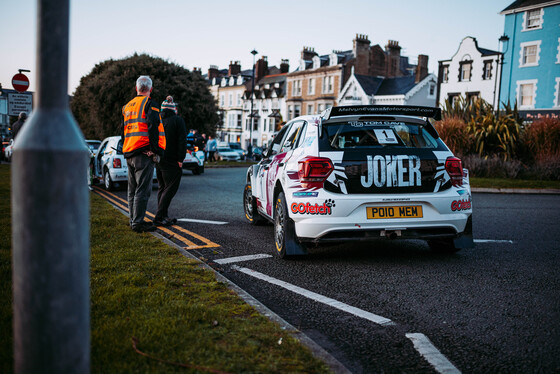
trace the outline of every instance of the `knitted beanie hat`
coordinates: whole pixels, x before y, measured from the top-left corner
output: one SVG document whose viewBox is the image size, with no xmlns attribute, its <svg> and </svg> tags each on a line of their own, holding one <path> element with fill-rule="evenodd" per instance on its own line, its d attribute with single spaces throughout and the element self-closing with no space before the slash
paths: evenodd
<svg viewBox="0 0 560 374">
<path fill-rule="evenodd" d="M 166 100 L 162 102 L 161 107 L 161 109 L 162 111 L 166 109 L 173 110 L 176 114 L 177 112 L 176 104 L 173 101 L 173 97 L 169 95 L 170 96 L 167 96 Z"/>
</svg>

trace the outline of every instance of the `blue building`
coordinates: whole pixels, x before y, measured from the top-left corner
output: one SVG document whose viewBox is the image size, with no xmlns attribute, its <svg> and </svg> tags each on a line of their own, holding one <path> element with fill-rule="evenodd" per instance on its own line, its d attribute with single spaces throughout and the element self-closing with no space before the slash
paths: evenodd
<svg viewBox="0 0 560 374">
<path fill-rule="evenodd" d="M 560 0 L 552 1 L 548 0 L 516 0 L 499 14 L 505 15 L 504 34 L 500 39 L 504 56 L 502 69 L 500 102 L 505 103 L 509 100 L 511 104 L 517 103 L 520 113 L 529 120 L 544 116 L 550 116 L 558 118 L 560 114 Z"/>
</svg>

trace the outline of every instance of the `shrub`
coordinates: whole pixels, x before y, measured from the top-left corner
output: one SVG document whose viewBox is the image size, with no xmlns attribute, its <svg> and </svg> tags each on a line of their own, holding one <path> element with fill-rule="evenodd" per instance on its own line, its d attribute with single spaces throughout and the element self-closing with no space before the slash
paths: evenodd
<svg viewBox="0 0 560 374">
<path fill-rule="evenodd" d="M 488 158 L 483 158 L 477 155 L 469 155 L 462 158 L 463 166 L 469 170 L 469 175 L 475 177 L 498 178 L 509 178 L 514 179 L 521 175 L 525 168 L 521 161 L 517 160 L 504 160 L 495 155 Z"/>
<path fill-rule="evenodd" d="M 458 117 L 449 117 L 435 123 L 435 126 L 441 138 L 454 154 L 461 157 L 470 153 L 473 151 L 474 144 L 474 140 L 471 134 L 467 130 L 467 125 L 465 121 Z"/>
<path fill-rule="evenodd" d="M 520 152 L 520 156 L 528 160 L 546 164 L 546 160 L 560 156 L 560 120 L 558 119 L 544 118 L 546 119 L 540 119 L 529 125 L 527 125 L 522 134 L 522 151 Z"/>
</svg>

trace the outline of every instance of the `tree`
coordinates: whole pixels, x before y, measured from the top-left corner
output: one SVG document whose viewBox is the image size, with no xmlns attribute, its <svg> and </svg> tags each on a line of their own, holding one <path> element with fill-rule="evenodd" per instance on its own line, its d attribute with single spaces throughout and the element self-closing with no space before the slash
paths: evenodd
<svg viewBox="0 0 560 374">
<path fill-rule="evenodd" d="M 71 110 L 86 138 L 102 139 L 108 136 L 120 135 L 122 128 L 122 106 L 136 96 L 135 84 L 138 77 L 142 75 L 148 75 L 152 79 L 154 87 L 151 96 L 159 105 L 170 94 L 178 106 L 178 113 L 185 121 L 188 129 L 197 129 L 201 133 L 215 135 L 215 126 L 218 121 L 217 108 L 215 100 L 209 90 L 206 82 L 200 74 L 192 72 L 176 64 L 144 54 L 135 55 L 121 60 L 107 60 L 96 65 L 88 75 L 82 77 L 71 102 Z"/>
</svg>

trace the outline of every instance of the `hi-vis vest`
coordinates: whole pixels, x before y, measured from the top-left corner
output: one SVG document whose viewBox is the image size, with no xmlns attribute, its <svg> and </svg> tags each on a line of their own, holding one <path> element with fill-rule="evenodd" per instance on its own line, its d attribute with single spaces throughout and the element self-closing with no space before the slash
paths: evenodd
<svg viewBox="0 0 560 374">
<path fill-rule="evenodd" d="M 149 99 L 147 96 L 138 96 L 123 107 L 122 111 L 124 118 L 124 136 L 123 153 L 127 153 L 149 145 L 148 125 L 145 111 L 145 107 Z M 158 127 L 159 134 L 158 145 L 161 149 L 166 149 L 166 142 L 164 128 L 160 118 L 160 121 Z"/>
</svg>

